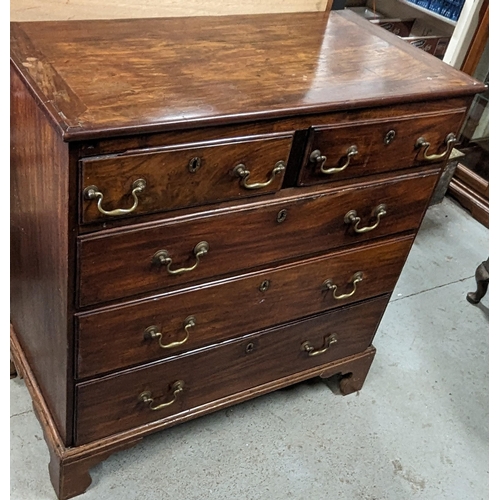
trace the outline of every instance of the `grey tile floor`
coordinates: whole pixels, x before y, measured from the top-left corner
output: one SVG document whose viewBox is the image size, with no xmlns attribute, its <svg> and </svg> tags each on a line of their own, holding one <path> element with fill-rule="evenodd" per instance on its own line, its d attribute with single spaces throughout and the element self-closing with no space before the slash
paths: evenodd
<svg viewBox="0 0 500 500">
<path fill-rule="evenodd" d="M 484 500 L 488 499 L 489 439 L 488 346 L 489 324 L 489 292 L 477 307 L 464 300 L 466 293 L 475 289 L 474 271 L 478 264 L 488 256 L 489 232 L 451 200 L 445 198 L 441 204 L 430 207 L 380 326 L 374 343 L 378 351 L 362 392 L 344 397 L 339 395 L 334 384 L 313 380 L 253 400 L 148 437 L 134 448 L 114 455 L 91 470 L 93 482 L 81 500 L 234 500 Z M 49 455 L 22 380 L 12 379 L 11 384 L 11 470 L 11 500 L 56 500 L 46 471 Z"/>
</svg>

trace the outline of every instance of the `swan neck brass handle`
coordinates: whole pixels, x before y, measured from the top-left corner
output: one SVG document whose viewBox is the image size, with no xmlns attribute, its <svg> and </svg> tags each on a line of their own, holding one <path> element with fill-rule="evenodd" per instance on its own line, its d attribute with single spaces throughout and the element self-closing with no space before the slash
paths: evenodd
<svg viewBox="0 0 500 500">
<path fill-rule="evenodd" d="M 162 338 L 163 334 L 160 329 L 157 325 L 153 325 L 147 328 L 144 332 L 144 338 L 149 339 L 158 339 L 159 346 L 163 349 L 169 349 L 177 347 L 183 345 L 189 339 L 190 329 L 194 328 L 196 324 L 196 318 L 193 316 L 188 316 L 184 321 L 184 327 L 185 335 L 183 339 L 179 341 L 175 341 L 167 344 L 162 343 Z"/>
<path fill-rule="evenodd" d="M 185 384 L 183 380 L 179 380 L 172 384 L 172 399 L 164 403 L 154 406 L 154 400 L 150 391 L 146 391 L 142 392 L 139 396 L 139 400 L 148 405 L 150 410 L 157 411 L 167 407 L 173 404 L 177 399 L 178 395 L 182 393 Z"/>
<path fill-rule="evenodd" d="M 240 178 L 240 185 L 246 189 L 250 189 L 251 190 L 264 188 L 268 186 L 273 182 L 277 175 L 281 174 L 286 170 L 286 165 L 284 161 L 280 160 L 276 164 L 272 171 L 270 176 L 266 182 L 260 183 L 253 183 L 249 184 L 247 181 L 251 174 L 250 170 L 246 168 L 245 164 L 242 163 L 237 165 L 233 170 L 233 175 Z"/>
<path fill-rule="evenodd" d="M 321 349 L 317 349 L 308 341 L 303 342 L 301 346 L 301 350 L 308 352 L 308 356 L 316 356 L 325 353 L 331 346 L 337 342 L 336 334 L 331 334 L 325 338 L 324 343 L 324 347 Z"/>
<path fill-rule="evenodd" d="M 139 203 L 138 194 L 144 192 L 146 185 L 146 181 L 143 179 L 136 179 L 132 185 L 132 192 L 131 192 L 134 202 L 131 208 L 125 209 L 106 210 L 102 208 L 102 203 L 104 196 L 95 185 L 86 187 L 83 194 L 85 200 L 92 200 L 97 199 L 97 207 L 100 213 L 107 216 L 117 216 L 130 214 L 135 211 Z"/>
<path fill-rule="evenodd" d="M 377 228 L 380 222 L 381 218 L 387 214 L 387 208 L 385 204 L 379 204 L 372 212 L 372 217 L 376 217 L 376 222 L 371 226 L 367 226 L 359 229 L 359 225 L 361 221 L 361 218 L 357 216 L 356 210 L 351 210 L 347 212 L 344 218 L 344 222 L 349 225 L 354 225 L 353 229 L 356 233 L 361 234 L 369 232 Z"/>
<path fill-rule="evenodd" d="M 188 267 L 176 269 L 170 269 L 173 262 L 167 250 L 160 250 L 154 254 L 152 261 L 156 265 L 166 266 L 169 274 L 176 275 L 191 271 L 192 271 L 199 265 L 201 257 L 205 256 L 208 252 L 209 248 L 207 241 L 203 241 L 198 243 L 195 247 L 193 251 L 196 261 L 191 267 Z"/>
<path fill-rule="evenodd" d="M 361 282 L 363 278 L 363 274 L 360 270 L 352 275 L 350 282 L 353 286 L 353 290 L 349 293 L 340 295 L 336 295 L 336 293 L 338 286 L 334 284 L 332 279 L 328 279 L 323 283 L 323 287 L 328 290 L 332 292 L 334 299 L 339 300 L 345 299 L 353 296 L 357 289 L 357 284 Z"/>
<path fill-rule="evenodd" d="M 416 140 L 415 148 L 421 150 L 423 147 L 423 152 L 422 157 L 427 161 L 436 161 L 444 158 L 450 153 L 453 146 L 457 141 L 456 137 L 453 133 L 449 133 L 446 137 L 445 142 L 446 146 L 446 150 L 442 153 L 429 155 L 428 151 L 431 145 L 423 136 Z"/>
<path fill-rule="evenodd" d="M 356 156 L 359 152 L 356 145 L 352 145 L 346 149 L 346 162 L 340 167 L 334 167 L 327 169 L 325 168 L 325 164 L 327 160 L 326 156 L 322 155 L 320 150 L 316 150 L 311 153 L 310 158 L 310 162 L 316 163 L 320 170 L 324 174 L 329 175 L 341 172 L 346 169 L 349 165 L 352 157 Z"/>
</svg>

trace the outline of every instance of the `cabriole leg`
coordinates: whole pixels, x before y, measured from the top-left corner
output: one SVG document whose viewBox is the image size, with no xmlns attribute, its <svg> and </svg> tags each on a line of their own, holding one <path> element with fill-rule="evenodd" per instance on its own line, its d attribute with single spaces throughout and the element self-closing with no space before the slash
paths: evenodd
<svg viewBox="0 0 500 500">
<path fill-rule="evenodd" d="M 473 304 L 479 303 L 486 293 L 488 288 L 489 282 L 489 258 L 480 264 L 477 268 L 475 274 L 476 284 L 477 288 L 475 292 L 469 292 L 466 297 L 469 302 Z"/>
</svg>

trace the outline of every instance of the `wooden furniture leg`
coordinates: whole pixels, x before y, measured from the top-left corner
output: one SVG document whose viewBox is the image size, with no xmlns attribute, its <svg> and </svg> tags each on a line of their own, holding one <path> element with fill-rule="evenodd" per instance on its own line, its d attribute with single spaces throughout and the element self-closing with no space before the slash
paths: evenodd
<svg viewBox="0 0 500 500">
<path fill-rule="evenodd" d="M 334 368 L 330 371 L 326 371 L 320 375 L 323 378 L 329 378 L 340 373 L 341 377 L 339 381 L 339 388 L 342 395 L 347 395 L 361 390 L 363 386 L 376 352 L 375 348 L 371 345 L 360 357 L 359 355 L 351 358 L 348 362 L 342 364 L 340 368 Z"/>
<path fill-rule="evenodd" d="M 77 447 L 67 447 L 63 444 L 51 415 L 44 401 L 39 388 L 16 337 L 14 330 L 11 324 L 11 374 L 13 365 L 16 373 L 23 378 L 32 399 L 33 410 L 41 426 L 45 440 L 49 449 L 50 461 L 48 466 L 50 479 L 56 493 L 58 500 L 65 500 L 83 494 L 92 482 L 90 469 L 99 463 L 107 459 L 112 454 L 129 448 L 141 441 L 143 435 L 132 435 L 123 440 L 110 438 L 86 445 Z"/>
<path fill-rule="evenodd" d="M 476 269 L 475 276 L 477 287 L 476 292 L 469 292 L 466 297 L 469 302 L 473 304 L 479 303 L 486 293 L 488 288 L 489 282 L 489 258 L 480 264 Z"/>
<path fill-rule="evenodd" d="M 61 449 L 49 444 L 50 460 L 48 467 L 50 479 L 56 493 L 58 500 L 67 500 L 76 496 L 83 494 L 92 483 L 92 478 L 90 474 L 90 469 L 101 462 L 105 460 L 112 454 L 122 450 L 130 448 L 139 442 L 142 438 L 139 438 L 99 452 L 93 452 L 85 447 L 78 449 Z M 46 440 L 50 439 L 46 434 L 45 436 Z"/>
</svg>

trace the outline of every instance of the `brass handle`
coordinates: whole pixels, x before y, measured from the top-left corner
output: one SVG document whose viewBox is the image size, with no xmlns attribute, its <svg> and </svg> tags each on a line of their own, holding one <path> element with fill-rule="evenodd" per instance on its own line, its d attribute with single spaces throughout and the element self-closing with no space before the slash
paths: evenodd
<svg viewBox="0 0 500 500">
<path fill-rule="evenodd" d="M 346 169 L 349 165 L 352 157 L 359 153 L 358 149 L 356 145 L 351 145 L 346 151 L 347 160 L 342 167 L 333 167 L 329 169 L 324 169 L 327 158 L 326 156 L 322 155 L 320 150 L 316 150 L 311 153 L 310 157 L 310 161 L 318 165 L 322 173 L 329 175 L 340 172 Z"/>
<path fill-rule="evenodd" d="M 334 284 L 332 279 L 328 279 L 323 283 L 323 287 L 330 291 L 332 291 L 334 299 L 339 300 L 345 299 L 350 297 L 354 295 L 357 289 L 357 284 L 362 281 L 363 277 L 363 272 L 359 271 L 352 276 L 350 282 L 353 286 L 353 290 L 349 293 L 337 296 L 336 293 L 338 286 Z"/>
<path fill-rule="evenodd" d="M 328 350 L 331 346 L 337 342 L 337 339 L 334 333 L 325 338 L 324 345 L 323 349 L 315 349 L 313 345 L 309 341 L 305 341 L 301 346 L 302 350 L 307 352 L 309 356 L 316 356 L 322 354 Z"/>
<path fill-rule="evenodd" d="M 274 180 L 277 175 L 279 175 L 285 171 L 286 166 L 283 160 L 278 161 L 273 169 L 269 178 L 266 182 L 262 183 L 256 183 L 248 184 L 247 181 L 251 173 L 246 167 L 243 163 L 237 165 L 233 170 L 233 175 L 240 178 L 240 185 L 247 189 L 258 189 L 266 187 L 270 185 Z"/>
<path fill-rule="evenodd" d="M 131 208 L 125 209 L 106 210 L 102 208 L 103 195 L 102 191 L 101 193 L 95 185 L 89 186 L 84 190 L 84 200 L 90 200 L 97 199 L 97 207 L 100 213 L 109 216 L 116 216 L 130 214 L 137 208 L 139 201 L 137 195 L 143 192 L 146 187 L 146 181 L 143 179 L 136 179 L 132 185 L 132 194 L 134 202 Z"/>
<path fill-rule="evenodd" d="M 144 404 L 148 405 L 151 410 L 155 411 L 160 410 L 173 404 L 177 400 L 177 396 L 183 391 L 184 387 L 184 381 L 180 380 L 173 383 L 172 386 L 173 394 L 173 398 L 168 402 L 153 406 L 154 400 L 150 391 L 146 391 L 142 392 L 139 396 L 139 400 L 143 402 Z"/>
<path fill-rule="evenodd" d="M 200 258 L 204 256 L 208 253 L 209 247 L 208 243 L 206 241 L 202 241 L 197 244 L 193 250 L 196 260 L 195 264 L 190 267 L 180 268 L 175 270 L 171 269 L 172 259 L 166 250 L 160 250 L 154 255 L 152 260 L 154 264 L 159 265 L 166 266 L 169 274 L 176 275 L 191 271 L 195 269 L 200 262 Z"/>
<path fill-rule="evenodd" d="M 185 337 L 181 340 L 172 342 L 168 344 L 162 344 L 162 333 L 157 325 L 153 325 L 147 328 L 144 332 L 144 337 L 148 339 L 153 339 L 158 338 L 158 342 L 160 347 L 164 349 L 168 349 L 172 348 L 177 347 L 187 342 L 190 333 L 190 329 L 196 325 L 196 319 L 194 316 L 190 316 L 185 319 L 184 323 Z"/>
<path fill-rule="evenodd" d="M 344 222 L 347 224 L 354 224 L 353 228 L 355 232 L 359 234 L 366 233 L 375 229 L 379 225 L 381 217 L 387 214 L 387 208 L 385 204 L 379 204 L 372 212 L 372 216 L 376 216 L 377 220 L 375 224 L 361 228 L 358 227 L 361 221 L 361 218 L 357 216 L 356 210 L 351 210 L 347 212 L 344 218 Z"/>
<path fill-rule="evenodd" d="M 442 159 L 448 155 L 457 140 L 456 136 L 452 133 L 449 133 L 445 139 L 446 149 L 443 153 L 437 154 L 427 155 L 428 151 L 431 145 L 424 137 L 420 137 L 416 142 L 415 147 L 417 149 L 424 148 L 423 153 L 423 158 L 427 161 L 434 161 Z"/>
</svg>

